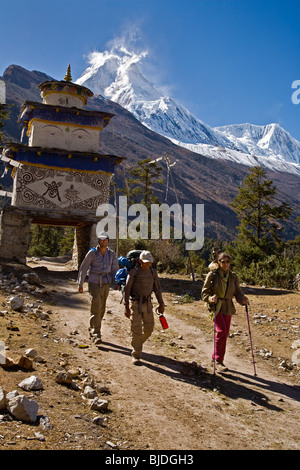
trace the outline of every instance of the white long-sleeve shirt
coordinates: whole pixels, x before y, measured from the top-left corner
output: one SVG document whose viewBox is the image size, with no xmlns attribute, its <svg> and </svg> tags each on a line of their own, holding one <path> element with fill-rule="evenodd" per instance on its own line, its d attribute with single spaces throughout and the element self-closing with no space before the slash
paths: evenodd
<svg viewBox="0 0 300 470">
<path fill-rule="evenodd" d="M 88 273 L 89 276 L 89 283 L 93 283 L 99 285 L 106 284 L 104 283 L 114 284 L 115 275 L 119 268 L 118 260 L 114 252 L 110 248 L 106 248 L 104 255 L 102 255 L 97 248 L 92 248 L 87 254 L 84 259 L 79 269 L 78 276 L 78 280 L 77 280 L 79 287 L 82 287 Z"/>
</svg>

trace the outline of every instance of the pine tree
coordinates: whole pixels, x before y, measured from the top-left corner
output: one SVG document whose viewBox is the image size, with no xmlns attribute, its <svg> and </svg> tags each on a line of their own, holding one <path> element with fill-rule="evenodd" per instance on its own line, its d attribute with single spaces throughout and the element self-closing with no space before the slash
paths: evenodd
<svg viewBox="0 0 300 470">
<path fill-rule="evenodd" d="M 130 178 L 129 176 L 128 182 L 130 189 L 130 194 L 131 202 L 139 202 L 145 205 L 149 210 L 152 203 L 159 203 L 158 197 L 154 195 L 154 191 L 153 187 L 157 184 L 163 183 L 163 179 L 161 177 L 161 173 L 162 169 L 157 162 L 153 162 L 148 158 L 139 161 L 136 167 L 132 168 L 129 172 Z"/>
<path fill-rule="evenodd" d="M 300 235 L 296 235 L 295 239 L 288 242 L 288 250 L 287 250 L 289 255 L 294 261 L 295 267 L 297 271 L 297 273 L 300 272 Z M 299 216 L 296 220 L 299 224 L 300 227 L 300 218 Z"/>
<path fill-rule="evenodd" d="M 252 250 L 266 254 L 273 254 L 282 248 L 282 242 L 280 234 L 282 227 L 281 222 L 287 220 L 292 210 L 289 205 L 285 202 L 279 205 L 274 204 L 275 197 L 277 193 L 277 189 L 272 180 L 267 179 L 265 170 L 260 165 L 252 168 L 249 175 L 245 178 L 243 186 L 239 187 L 239 192 L 232 205 L 240 221 L 238 228 L 238 244 L 249 246 Z"/>
<path fill-rule="evenodd" d="M 28 252 L 29 255 L 38 256 L 46 256 L 51 257 L 63 255 L 67 253 L 72 250 L 73 246 L 74 236 L 74 229 L 70 227 L 52 226 L 36 225 L 35 224 L 31 226 L 31 241 L 30 246 Z"/>
</svg>

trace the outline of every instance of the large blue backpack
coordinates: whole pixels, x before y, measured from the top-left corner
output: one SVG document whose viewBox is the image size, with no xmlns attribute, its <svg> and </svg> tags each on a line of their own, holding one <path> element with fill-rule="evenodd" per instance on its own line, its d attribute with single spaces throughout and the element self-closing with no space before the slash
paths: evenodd
<svg viewBox="0 0 300 470">
<path fill-rule="evenodd" d="M 139 256 L 142 250 L 133 250 L 129 252 L 128 252 L 126 257 L 122 256 L 121 255 L 118 259 L 119 265 L 122 266 L 117 272 L 115 276 L 115 283 L 121 287 L 125 286 L 128 273 L 132 268 L 136 267 L 136 266 L 138 262 Z"/>
<path fill-rule="evenodd" d="M 125 286 L 128 273 L 128 271 L 126 267 L 125 267 L 118 270 L 115 275 L 115 282 L 119 287 Z"/>
</svg>

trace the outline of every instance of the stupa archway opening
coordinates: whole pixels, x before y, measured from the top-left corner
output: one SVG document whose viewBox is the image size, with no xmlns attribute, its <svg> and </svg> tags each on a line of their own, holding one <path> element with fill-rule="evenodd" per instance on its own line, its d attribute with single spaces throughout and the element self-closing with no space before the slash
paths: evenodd
<svg viewBox="0 0 300 470">
<path fill-rule="evenodd" d="M 66 217 L 49 217 L 49 214 L 36 213 L 33 211 L 25 211 L 9 205 L 0 212 L 0 220 L 1 226 L 6 229 L 0 231 L 0 258 L 10 260 L 14 260 L 26 264 L 26 260 L 31 243 L 31 227 L 35 225 L 61 227 L 74 227 L 74 238 L 72 260 L 72 265 L 74 269 L 78 269 L 85 255 L 92 246 L 96 246 L 97 242 L 97 237 L 96 230 L 99 217 L 93 220 L 78 216 Z"/>
</svg>

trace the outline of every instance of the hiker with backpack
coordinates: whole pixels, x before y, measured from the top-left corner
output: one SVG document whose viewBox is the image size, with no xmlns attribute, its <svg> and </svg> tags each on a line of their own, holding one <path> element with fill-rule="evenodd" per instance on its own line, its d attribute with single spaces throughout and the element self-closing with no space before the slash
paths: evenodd
<svg viewBox="0 0 300 470">
<path fill-rule="evenodd" d="M 118 259 L 119 264 L 121 267 L 117 272 L 115 276 L 115 282 L 120 288 L 122 295 L 122 297 L 120 303 L 122 303 L 124 299 L 124 289 L 126 284 L 126 280 L 129 272 L 132 269 L 136 267 L 137 263 L 139 263 L 139 257 L 142 250 L 131 250 L 131 251 L 127 253 L 126 257 L 122 256 L 121 255 Z"/>
<path fill-rule="evenodd" d="M 164 311 L 164 304 L 160 284 L 156 270 L 152 267 L 153 257 L 149 251 L 142 251 L 139 257 L 139 261 L 136 266 L 129 271 L 124 290 L 125 316 L 131 320 L 131 330 L 132 360 L 134 365 L 138 365 L 141 363 L 142 351 L 144 342 L 151 336 L 154 328 L 154 320 L 153 307 L 151 297 L 152 292 L 154 292 L 159 303 L 158 312 L 163 315 Z"/>
<path fill-rule="evenodd" d="M 115 283 L 115 275 L 119 267 L 118 261 L 114 251 L 108 247 L 109 239 L 107 232 L 101 232 L 97 238 L 98 246 L 90 249 L 86 255 L 79 269 L 78 276 L 78 287 L 79 293 L 83 293 L 83 284 L 88 274 L 88 288 L 91 300 L 90 315 L 89 331 L 91 339 L 97 345 L 101 344 L 101 328 L 102 322 L 105 312 L 107 298 L 109 294 L 110 285 L 113 285 L 116 290 L 118 287 Z"/>
<path fill-rule="evenodd" d="M 236 310 L 232 299 L 235 298 L 240 305 L 249 305 L 249 300 L 243 293 L 240 287 L 238 277 L 234 272 L 230 270 L 231 258 L 229 254 L 221 252 L 218 256 L 218 265 L 207 274 L 202 291 L 202 300 L 207 303 L 210 311 L 214 319 L 214 351 L 212 357 L 215 366 L 220 370 L 225 370 L 224 359 L 226 348 L 227 339 L 229 334 L 231 318 L 236 312 Z"/>
</svg>

